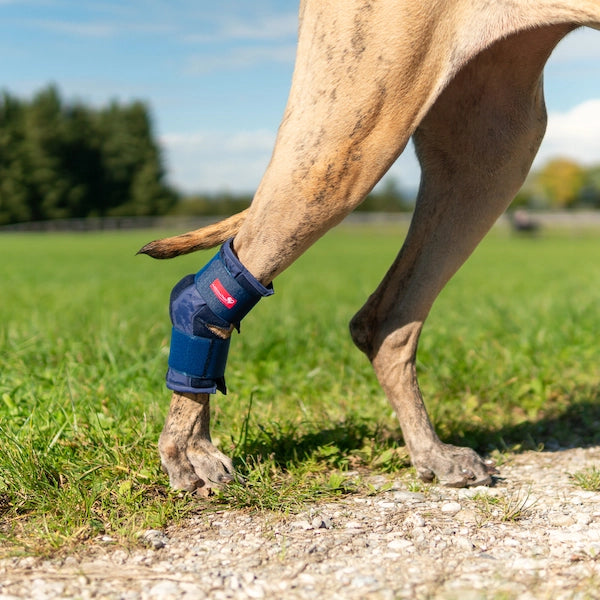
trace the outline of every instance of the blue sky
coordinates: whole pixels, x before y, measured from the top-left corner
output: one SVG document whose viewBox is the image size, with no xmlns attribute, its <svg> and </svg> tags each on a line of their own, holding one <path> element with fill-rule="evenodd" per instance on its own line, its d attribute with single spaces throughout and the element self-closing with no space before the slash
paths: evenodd
<svg viewBox="0 0 600 600">
<path fill-rule="evenodd" d="M 293 66 L 297 24 L 297 0 L 221 0 L 215 3 L 202 0 L 0 0 L 0 54 L 3 58 L 0 73 L 0 88 L 24 98 L 50 83 L 56 84 L 66 100 L 78 99 L 99 106 L 113 99 L 124 101 L 140 99 L 149 104 L 171 182 L 184 191 L 252 191 L 256 187 L 267 164 L 286 100 Z M 586 30 L 570 35 L 558 48 L 546 69 L 546 94 L 549 117 L 548 134 L 537 159 L 537 166 L 555 155 L 569 156 L 585 164 L 600 163 L 600 32 Z M 409 149 L 390 171 L 404 187 L 415 187 L 418 181 L 418 167 Z"/>
</svg>

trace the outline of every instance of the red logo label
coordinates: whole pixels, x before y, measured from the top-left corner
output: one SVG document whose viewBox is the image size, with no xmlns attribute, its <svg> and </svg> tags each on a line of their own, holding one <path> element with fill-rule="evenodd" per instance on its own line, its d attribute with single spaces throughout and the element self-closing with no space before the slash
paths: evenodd
<svg viewBox="0 0 600 600">
<path fill-rule="evenodd" d="M 237 302 L 237 300 L 231 296 L 227 290 L 223 286 L 219 279 L 215 279 L 210 285 L 210 288 L 217 298 L 226 308 L 230 309 L 234 307 Z"/>
</svg>

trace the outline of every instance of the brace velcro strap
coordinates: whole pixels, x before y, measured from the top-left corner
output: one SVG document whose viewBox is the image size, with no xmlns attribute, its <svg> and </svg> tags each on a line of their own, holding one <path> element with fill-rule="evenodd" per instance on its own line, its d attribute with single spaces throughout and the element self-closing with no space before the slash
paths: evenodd
<svg viewBox="0 0 600 600">
<path fill-rule="evenodd" d="M 224 376 L 230 342 L 230 338 L 224 339 L 218 338 L 212 339 L 186 334 L 173 327 L 172 332 L 169 361 L 169 367 L 192 378 L 216 380 Z"/>
<path fill-rule="evenodd" d="M 220 254 L 217 254 L 205 267 L 196 274 L 195 281 L 196 288 L 203 298 L 212 312 L 218 317 L 229 323 L 238 325 L 243 318 L 258 302 L 262 296 L 255 292 L 251 293 L 242 286 L 232 275 L 224 263 Z"/>
</svg>

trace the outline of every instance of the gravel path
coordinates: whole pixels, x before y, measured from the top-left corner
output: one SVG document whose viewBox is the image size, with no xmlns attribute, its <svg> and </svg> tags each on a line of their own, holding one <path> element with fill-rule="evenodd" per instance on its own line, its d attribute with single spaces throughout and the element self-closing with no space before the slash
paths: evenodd
<svg viewBox="0 0 600 600">
<path fill-rule="evenodd" d="M 600 447 L 539 453 L 529 452 L 513 457 L 501 467 L 501 478 L 493 489 L 452 490 L 433 486 L 422 492 L 409 491 L 409 481 L 391 479 L 392 488 L 370 497 L 353 497 L 317 506 L 302 514 L 283 518 L 274 515 L 239 511 L 199 514 L 185 525 L 162 532 L 145 532 L 147 547 L 128 552 L 108 543 L 84 556 L 42 561 L 31 557 L 0 561 L 0 600 L 61 598 L 152 599 L 299 598 L 448 599 L 600 599 L 600 494 L 576 487 L 569 474 L 600 464 Z M 374 485 L 382 485 L 384 478 L 373 478 Z"/>
</svg>

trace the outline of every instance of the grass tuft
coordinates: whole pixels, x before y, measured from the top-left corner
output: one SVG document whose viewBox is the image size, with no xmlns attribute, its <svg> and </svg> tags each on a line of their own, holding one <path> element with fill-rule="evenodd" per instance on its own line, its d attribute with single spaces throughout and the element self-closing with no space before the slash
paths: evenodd
<svg viewBox="0 0 600 600">
<path fill-rule="evenodd" d="M 571 475 L 571 479 L 575 482 L 575 484 L 585 490 L 596 492 L 600 491 L 600 469 L 594 465 L 593 467 L 579 471 Z"/>
<path fill-rule="evenodd" d="M 530 493 L 519 491 L 515 493 L 507 496 L 493 496 L 486 493 L 476 494 L 473 498 L 476 510 L 480 517 L 480 525 L 487 523 L 497 523 L 516 522 L 528 518 L 532 513 L 532 508 L 534 503 L 530 501 Z"/>
</svg>

